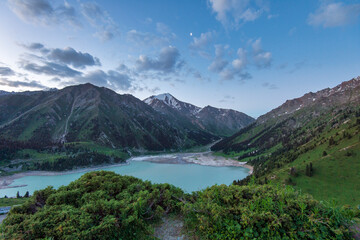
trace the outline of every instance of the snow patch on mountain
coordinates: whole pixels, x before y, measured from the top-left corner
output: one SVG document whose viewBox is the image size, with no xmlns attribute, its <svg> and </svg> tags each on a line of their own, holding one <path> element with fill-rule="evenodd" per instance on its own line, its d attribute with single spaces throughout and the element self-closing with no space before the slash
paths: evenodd
<svg viewBox="0 0 360 240">
<path fill-rule="evenodd" d="M 200 108 L 191 104 L 183 102 L 180 101 L 168 93 L 162 93 L 164 94 L 155 95 L 145 99 L 144 102 L 149 105 L 152 105 L 155 100 L 157 100 L 161 101 L 167 105 L 175 109 L 180 110 L 187 110 L 193 114 L 195 115 L 196 114 L 201 111 L 202 108 Z"/>
</svg>

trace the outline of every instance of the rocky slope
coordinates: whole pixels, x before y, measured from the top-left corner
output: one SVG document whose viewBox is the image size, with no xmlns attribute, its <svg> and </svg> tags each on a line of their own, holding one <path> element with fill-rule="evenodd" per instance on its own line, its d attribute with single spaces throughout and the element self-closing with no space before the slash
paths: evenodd
<svg viewBox="0 0 360 240">
<path fill-rule="evenodd" d="M 181 121 L 187 125 L 193 125 L 214 135 L 221 136 L 229 136 L 252 123 L 254 119 L 246 114 L 230 109 L 221 109 L 208 106 L 201 108 L 191 104 L 180 101 L 168 93 L 152 96 L 144 100 L 144 102 L 151 106 L 157 111 L 167 116 L 169 116 L 176 121 Z"/>
</svg>

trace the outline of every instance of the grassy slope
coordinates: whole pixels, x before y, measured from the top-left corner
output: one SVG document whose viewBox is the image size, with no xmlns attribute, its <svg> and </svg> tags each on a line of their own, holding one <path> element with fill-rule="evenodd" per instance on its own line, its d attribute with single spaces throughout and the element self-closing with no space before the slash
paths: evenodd
<svg viewBox="0 0 360 240">
<path fill-rule="evenodd" d="M 355 120 L 342 125 L 339 129 L 334 129 L 321 135 L 316 139 L 307 143 L 307 145 L 318 144 L 315 148 L 298 156 L 294 162 L 287 164 L 280 169 L 273 171 L 272 175 L 277 175 L 275 182 L 285 182 L 289 177 L 289 169 L 294 166 L 297 171 L 297 176 L 291 178 L 297 188 L 312 195 L 317 199 L 330 201 L 335 200 L 340 205 L 348 204 L 353 206 L 360 205 L 360 143 L 359 134 L 355 135 L 350 138 L 343 138 L 342 134 L 345 130 L 353 134 L 357 127 L 351 127 Z M 312 162 L 314 170 L 314 174 L 311 178 L 305 175 L 306 165 Z M 329 146 L 328 140 L 332 135 L 337 144 Z M 328 155 L 323 156 L 324 150 Z M 319 138 L 324 140 L 319 142 Z M 303 148 L 307 146 L 304 144 Z"/>
<path fill-rule="evenodd" d="M 23 204 L 28 198 L 0 198 L 0 207 L 11 206 Z"/>
<path fill-rule="evenodd" d="M 289 155 L 283 154 L 273 159 L 262 164 L 263 170 L 267 164 L 272 165 L 276 163 L 280 163 L 280 168 L 275 168 L 260 177 L 259 180 L 270 179 L 275 183 L 281 183 L 292 184 L 297 188 L 304 192 L 312 194 L 316 199 L 330 201 L 335 200 L 337 205 L 341 205 L 348 204 L 354 206 L 360 205 L 360 140 L 358 119 L 353 116 L 347 119 L 341 119 L 338 127 L 332 127 L 330 123 L 335 117 L 331 114 L 321 116 L 321 121 L 325 123 L 326 127 L 315 137 L 306 143 L 288 152 L 293 155 L 298 155 L 293 162 L 288 163 Z M 243 141 L 250 138 L 256 134 L 261 132 L 261 127 L 256 127 L 246 133 L 235 138 L 234 143 Z M 250 162 L 258 157 L 267 155 L 282 147 L 281 142 L 263 153 L 241 159 L 241 161 L 245 161 Z M 218 152 L 215 154 L 234 158 L 255 150 L 255 148 L 250 148 L 241 152 L 231 151 L 227 153 Z M 316 129 L 319 123 L 319 119 L 314 119 L 303 126 L 303 129 Z M 311 162 L 313 165 L 314 173 L 312 177 L 306 176 L 306 165 Z M 292 167 L 296 168 L 297 176 L 290 176 L 289 170 Z M 336 144 L 329 145 L 330 136 L 334 139 Z M 301 138 L 302 136 L 293 135 L 293 139 Z M 344 136 L 345 131 L 350 137 Z M 328 156 L 323 156 L 324 150 Z"/>
</svg>

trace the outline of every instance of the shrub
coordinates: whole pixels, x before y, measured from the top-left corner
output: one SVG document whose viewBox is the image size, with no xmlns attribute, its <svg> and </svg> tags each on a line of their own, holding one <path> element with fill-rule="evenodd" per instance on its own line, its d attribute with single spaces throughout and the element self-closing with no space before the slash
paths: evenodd
<svg viewBox="0 0 360 240">
<path fill-rule="evenodd" d="M 159 219 L 164 213 L 179 212 L 182 204 L 179 200 L 184 194 L 182 190 L 168 184 L 155 184 L 132 177 L 118 175 L 112 172 L 100 171 L 85 174 L 79 179 L 57 190 L 49 188 L 36 192 L 24 205 L 12 208 L 9 214 L 3 223 L 4 227 L 3 232 L 5 239 L 38 239 L 48 237 L 56 239 L 143 239 L 152 234 L 151 223 Z"/>
<path fill-rule="evenodd" d="M 132 177 L 118 175 L 112 172 L 102 171 L 86 173 L 79 179 L 56 190 L 51 187 L 35 192 L 23 205 L 13 207 L 3 223 L 1 231 L 3 239 L 140 239 L 153 239 L 153 231 L 152 224 L 157 222 L 163 216 L 168 213 L 185 216 L 185 225 L 187 229 L 201 239 L 351 239 L 349 227 L 354 216 L 352 210 L 348 208 L 343 209 L 326 206 L 307 195 L 302 195 L 289 186 L 285 187 L 275 186 L 271 184 L 261 185 L 256 185 L 254 177 L 249 180 L 250 184 L 244 186 L 230 185 L 213 186 L 190 195 L 185 193 L 180 189 L 168 184 L 155 184 Z"/>
<path fill-rule="evenodd" d="M 218 186 L 213 186 L 195 194 L 192 203 L 184 205 L 184 213 L 187 228 L 194 231 L 202 239 L 352 239 L 348 227 L 350 223 L 351 213 L 348 209 L 331 208 L 320 203 L 309 196 L 300 194 L 291 187 L 282 187 L 270 185 L 257 185 L 239 186 L 235 185 L 229 186 L 222 185 Z"/>
</svg>

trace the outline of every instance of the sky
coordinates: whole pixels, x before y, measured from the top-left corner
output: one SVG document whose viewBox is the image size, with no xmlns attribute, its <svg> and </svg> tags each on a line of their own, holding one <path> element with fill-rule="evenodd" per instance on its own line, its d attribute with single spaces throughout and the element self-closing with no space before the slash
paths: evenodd
<svg viewBox="0 0 360 240">
<path fill-rule="evenodd" d="M 230 108 L 257 117 L 280 105 L 288 99 L 299 97 L 308 92 L 335 86 L 360 75 L 360 1 L 302 0 L 277 1 L 263 0 L 139 0 L 99 1 L 71 0 L 0 0 L 0 90 L 13 91 L 40 90 L 90 82 L 95 85 L 109 88 L 121 94 L 131 94 L 141 99 L 162 93 L 170 93 L 178 99 L 202 107 L 209 105 L 221 108 Z"/>
</svg>

